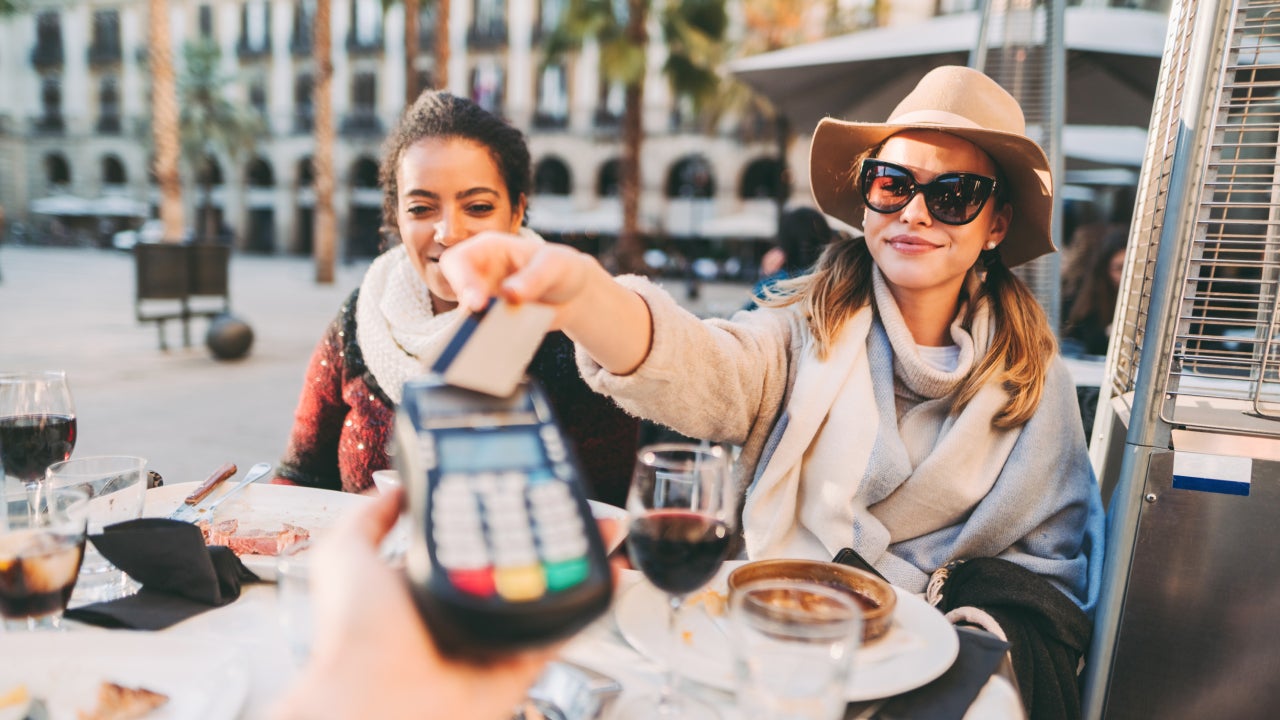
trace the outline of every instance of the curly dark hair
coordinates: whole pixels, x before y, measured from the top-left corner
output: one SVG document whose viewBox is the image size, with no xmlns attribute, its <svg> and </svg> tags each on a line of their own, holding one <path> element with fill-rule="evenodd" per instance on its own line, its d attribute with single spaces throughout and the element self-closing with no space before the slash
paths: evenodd
<svg viewBox="0 0 1280 720">
<path fill-rule="evenodd" d="M 383 189 L 383 237 L 398 239 L 398 194 L 397 171 L 402 157 L 407 148 L 424 138 L 453 138 L 471 140 L 487 148 L 505 182 L 510 201 L 514 208 L 521 198 L 528 200 L 531 184 L 530 153 L 523 133 L 471 101 L 442 91 L 425 90 L 405 112 L 384 142 L 378 180 Z"/>
</svg>

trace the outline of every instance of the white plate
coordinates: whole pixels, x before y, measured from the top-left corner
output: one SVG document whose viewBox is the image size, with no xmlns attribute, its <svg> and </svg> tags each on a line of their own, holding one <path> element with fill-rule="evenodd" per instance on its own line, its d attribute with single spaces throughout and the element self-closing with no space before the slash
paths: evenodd
<svg viewBox="0 0 1280 720">
<path fill-rule="evenodd" d="M 238 717 L 248 693 L 250 677 L 247 664 L 237 651 L 213 638 L 177 637 L 151 633 L 78 631 L 61 633 L 11 633 L 0 635 L 0 655 L 10 660 L 0 664 L 0 694 L 20 684 L 25 684 L 30 695 L 45 699 L 51 720 L 75 720 L 78 712 L 95 708 L 100 682 L 109 681 L 131 687 L 141 687 L 168 695 L 169 702 L 146 716 L 148 720 L 174 720 L 194 718 L 205 720 L 233 720 Z"/>
<path fill-rule="evenodd" d="M 363 495 L 295 486 L 254 484 L 216 510 L 219 518 L 239 518 L 243 526 L 272 529 L 286 522 L 306 528 L 315 542 L 346 511 L 372 499 Z M 195 487 L 195 483 L 181 483 L 147 490 L 143 515 L 149 517 L 164 517 L 174 510 Z M 627 512 L 623 509 L 595 501 L 588 501 L 594 517 L 618 520 L 621 531 L 607 550 L 617 546 L 625 536 Z M 245 554 L 241 559 L 243 564 L 264 580 L 275 580 L 277 557 Z M 394 528 L 385 544 L 400 548 L 407 546 L 408 525 L 402 521 Z M 234 483 L 228 483 L 225 492 L 234 487 Z"/>
<path fill-rule="evenodd" d="M 264 482 L 249 487 L 217 508 L 216 513 L 220 519 L 238 518 L 242 528 L 278 529 L 284 521 L 307 529 L 313 542 L 321 537 L 347 510 L 372 500 L 368 497 L 351 493 L 294 486 L 268 484 Z M 194 482 L 164 486 L 147 490 L 143 516 L 165 517 L 174 510 L 195 487 Z M 275 579 L 277 558 L 272 556 L 242 555 L 243 564 L 264 580 Z M 219 492 L 226 492 L 236 485 L 229 482 Z"/>
<path fill-rule="evenodd" d="M 953 627 L 937 610 L 915 595 L 899 590 L 893 623 L 886 635 L 858 651 L 846 696 L 850 702 L 888 697 L 919 687 L 939 676 L 949 668 L 958 654 L 958 638 Z M 734 687 L 732 650 L 728 635 L 730 625 L 725 618 L 712 619 L 700 605 L 688 606 L 681 614 L 679 643 L 668 641 L 666 595 L 646 581 L 641 580 L 623 592 L 615 606 L 615 617 L 623 637 L 639 652 L 649 658 L 671 666 L 681 675 L 716 688 L 733 691 Z M 742 562 L 728 562 L 709 586 L 724 592 L 727 573 Z"/>
</svg>

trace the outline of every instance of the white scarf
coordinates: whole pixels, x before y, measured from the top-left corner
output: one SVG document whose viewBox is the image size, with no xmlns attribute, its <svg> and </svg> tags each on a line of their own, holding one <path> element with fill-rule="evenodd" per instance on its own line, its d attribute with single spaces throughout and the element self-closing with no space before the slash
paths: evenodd
<svg viewBox="0 0 1280 720">
<path fill-rule="evenodd" d="M 1008 398 L 997 382 L 988 385 L 958 414 L 946 415 L 945 403 L 989 346 L 993 329 L 988 306 L 979 307 L 970 330 L 961 329 L 958 318 L 951 326 L 951 336 L 960 348 L 960 365 L 949 374 L 930 367 L 922 360 L 878 269 L 874 270 L 875 304 L 893 348 L 893 368 L 877 372 L 867 351 L 874 313 L 866 307 L 847 322 L 825 360 L 819 360 L 808 340 L 784 416 L 769 443 L 776 443 L 767 465 L 760 469 L 744 507 L 743 525 L 749 558 L 815 556 L 826 560 L 838 548 L 876 546 L 870 557 L 876 557 L 891 543 L 920 536 L 960 521 L 991 489 L 1019 432 L 994 430 L 989 422 Z M 894 410 L 880 413 L 876 377 L 896 378 L 924 401 L 903 415 L 897 428 L 882 428 L 882 417 L 896 418 Z M 906 477 L 884 477 L 872 471 L 887 455 Z"/>
<path fill-rule="evenodd" d="M 383 390 L 394 403 L 400 404 L 404 381 L 423 375 L 465 315 L 453 310 L 435 315 L 428 287 L 410 262 L 405 246 L 400 245 L 379 256 L 370 266 L 362 282 L 356 308 L 356 339 L 367 367 Z"/>
</svg>

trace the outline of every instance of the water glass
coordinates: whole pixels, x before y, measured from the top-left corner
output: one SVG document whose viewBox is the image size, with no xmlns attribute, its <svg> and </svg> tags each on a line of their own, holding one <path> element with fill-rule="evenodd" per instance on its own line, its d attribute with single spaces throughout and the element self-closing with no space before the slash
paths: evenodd
<svg viewBox="0 0 1280 720">
<path fill-rule="evenodd" d="M 122 456 L 92 456 L 56 463 L 47 468 L 46 481 L 50 487 L 84 487 L 89 495 L 88 534 L 100 534 L 107 525 L 139 518 L 144 508 L 146 485 L 146 458 Z M 106 601 L 122 597 L 136 589 L 132 581 L 98 552 L 90 543 L 86 548 L 82 567 L 72 604 Z"/>
<path fill-rule="evenodd" d="M 6 630 L 56 629 L 75 585 L 83 554 L 89 501 L 87 491 L 82 487 L 52 488 L 41 487 L 35 492 L 23 491 L 4 495 L 5 512 L 0 519 L 0 611 Z"/>
<path fill-rule="evenodd" d="M 277 596 L 280 626 L 296 663 L 300 666 L 304 664 L 310 653 L 313 627 L 312 616 L 311 571 L 308 549 L 310 545 L 308 540 L 290 547 L 277 559 L 276 570 Z"/>
<path fill-rule="evenodd" d="M 860 643 L 862 619 L 857 603 L 847 594 L 827 586 L 809 582 L 766 579 L 737 588 L 732 594 L 730 615 L 735 654 L 735 671 L 738 703 L 744 717 L 754 720 L 838 720 L 844 714 L 846 690 L 851 678 L 853 659 Z"/>
</svg>

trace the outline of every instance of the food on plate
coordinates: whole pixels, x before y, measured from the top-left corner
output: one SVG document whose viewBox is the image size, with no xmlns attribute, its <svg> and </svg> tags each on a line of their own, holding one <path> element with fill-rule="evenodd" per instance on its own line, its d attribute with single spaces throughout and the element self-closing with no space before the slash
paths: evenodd
<svg viewBox="0 0 1280 720">
<path fill-rule="evenodd" d="M 282 521 L 279 527 L 271 529 L 240 527 L 240 521 L 236 519 L 228 519 L 211 523 L 203 520 L 197 524 L 204 536 L 207 545 L 224 545 L 237 555 L 254 555 L 277 556 L 296 544 L 310 539 L 310 532 L 306 528 Z"/>
<path fill-rule="evenodd" d="M 97 704 L 92 710 L 76 712 L 79 720 L 131 720 L 137 718 L 142 718 L 169 701 L 168 695 L 140 687 L 129 687 L 105 681 L 99 687 Z"/>
<path fill-rule="evenodd" d="M 717 617 L 724 616 L 726 612 L 728 600 L 727 595 L 712 588 L 707 588 L 690 597 L 687 601 L 687 605 L 691 606 L 702 605 L 709 615 Z"/>
</svg>

